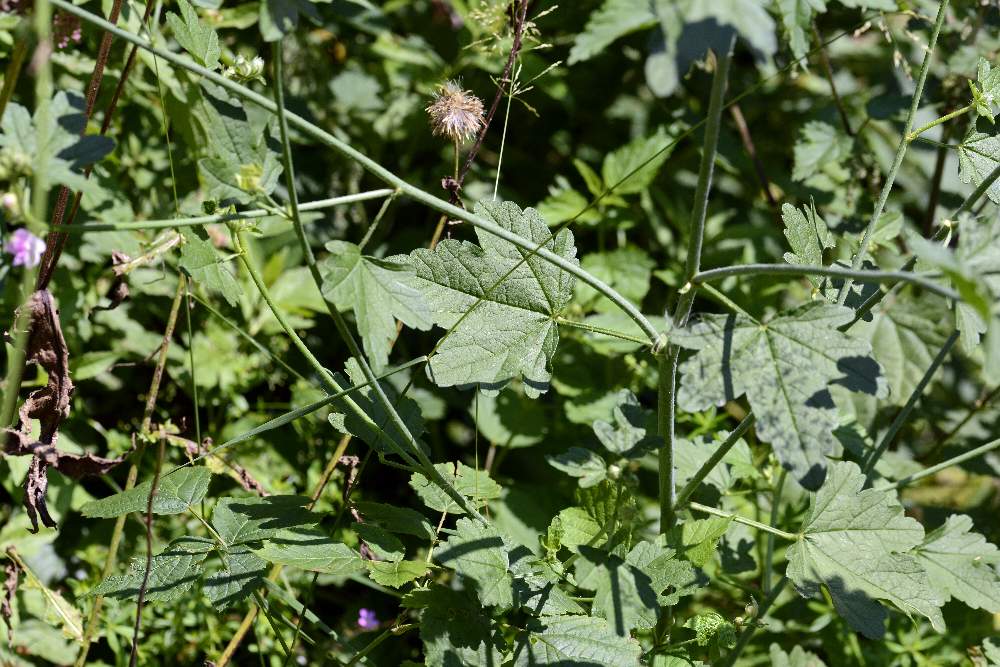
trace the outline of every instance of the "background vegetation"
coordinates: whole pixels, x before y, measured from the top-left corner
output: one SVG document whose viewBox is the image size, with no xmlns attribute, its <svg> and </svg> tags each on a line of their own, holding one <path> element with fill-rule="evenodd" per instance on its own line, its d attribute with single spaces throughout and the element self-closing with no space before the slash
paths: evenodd
<svg viewBox="0 0 1000 667">
<path fill-rule="evenodd" d="M 0 548 L 8 568 L 0 664 L 578 664 L 1000 665 L 998 502 L 1000 223 L 997 212 L 1000 10 L 989 0 L 722 0 L 716 1 L 276 0 L 246 2 L 8 1 L 0 18 L 4 265 L 6 456 L 0 456 Z M 432 125 L 426 108 L 448 90 L 481 98 L 486 124 L 467 98 L 470 131 L 456 140 Z M 595 287 L 532 251 L 540 246 L 603 282 Z M 48 286 L 62 331 L 43 326 L 52 312 L 34 289 Z M 483 221 L 527 239 L 521 246 L 495 238 Z M 471 301 L 441 287 L 466 281 Z M 116 38 L 99 21 L 118 11 Z"/>
</svg>

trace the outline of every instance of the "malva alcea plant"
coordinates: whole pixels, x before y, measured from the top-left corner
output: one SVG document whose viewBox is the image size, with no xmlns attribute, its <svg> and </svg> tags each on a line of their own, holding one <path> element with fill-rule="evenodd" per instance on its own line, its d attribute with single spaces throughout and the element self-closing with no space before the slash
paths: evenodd
<svg viewBox="0 0 1000 667">
<path fill-rule="evenodd" d="M 1000 10 L 973 2 L 643 2 L 607 0 L 561 5 L 504 0 L 396 3 L 83 3 L 37 0 L 0 16 L 0 174 L 6 343 L 0 458 L 1 665 L 82 664 L 775 665 L 1000 664 L 1000 555 L 996 522 L 1000 407 L 1000 137 L 998 130 Z"/>
</svg>

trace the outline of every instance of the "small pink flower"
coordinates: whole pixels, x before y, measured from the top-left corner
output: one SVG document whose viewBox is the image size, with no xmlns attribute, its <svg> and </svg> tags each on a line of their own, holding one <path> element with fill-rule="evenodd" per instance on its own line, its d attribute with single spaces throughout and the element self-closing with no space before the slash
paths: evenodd
<svg viewBox="0 0 1000 667">
<path fill-rule="evenodd" d="M 18 228 L 12 234 L 4 250 L 13 256 L 13 266 L 33 267 L 38 264 L 46 247 L 45 242 L 24 228 Z"/>
<path fill-rule="evenodd" d="M 376 615 L 375 611 L 365 608 L 360 608 L 357 623 L 358 627 L 366 631 L 375 630 L 381 625 Z"/>
</svg>

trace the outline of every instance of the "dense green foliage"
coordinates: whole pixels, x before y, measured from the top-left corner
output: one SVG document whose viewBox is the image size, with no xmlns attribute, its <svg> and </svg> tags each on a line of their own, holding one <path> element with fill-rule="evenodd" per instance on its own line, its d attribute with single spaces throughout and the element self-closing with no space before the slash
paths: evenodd
<svg viewBox="0 0 1000 667">
<path fill-rule="evenodd" d="M 5 350 L 0 459 L 0 619 L 0 664 L 327 665 L 1000 665 L 1000 400 L 1000 8 L 977 0 L 710 0 L 339 0 L 24 2 L 0 2 L 0 172 Z"/>
</svg>

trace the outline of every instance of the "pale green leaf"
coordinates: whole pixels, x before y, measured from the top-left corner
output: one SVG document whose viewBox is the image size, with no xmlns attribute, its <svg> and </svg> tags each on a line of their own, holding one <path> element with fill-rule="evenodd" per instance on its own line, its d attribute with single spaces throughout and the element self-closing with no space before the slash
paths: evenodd
<svg viewBox="0 0 1000 667">
<path fill-rule="evenodd" d="M 203 95 L 192 108 L 192 117 L 197 121 L 204 139 L 204 157 L 198 161 L 199 171 L 206 187 L 206 194 L 224 204 L 250 204 L 261 194 L 270 194 L 275 188 L 283 169 L 272 135 L 270 118 L 262 122 L 250 118 L 241 102 L 231 99 L 224 90 L 203 82 L 202 89 Z"/>
<path fill-rule="evenodd" d="M 343 241 L 331 241 L 325 247 L 331 254 L 318 265 L 323 278 L 322 290 L 325 297 L 331 300 L 339 310 L 352 310 L 367 354 L 373 368 L 380 370 L 387 366 L 390 348 L 397 335 L 396 319 L 409 327 L 424 330 L 431 328 L 430 313 L 419 292 L 407 283 L 407 277 L 413 273 L 405 264 L 405 258 L 382 260 L 362 255 L 357 245 Z"/>
<path fill-rule="evenodd" d="M 339 431 L 357 436 L 378 452 L 391 455 L 395 451 L 388 442 L 408 444 L 409 440 L 388 413 L 370 385 L 351 393 L 349 397 L 369 419 L 364 419 L 350 408 L 345 397 L 332 402 L 335 409 L 328 417 L 330 424 Z M 419 405 L 410 396 L 402 395 L 386 380 L 381 380 L 379 384 L 409 432 L 426 451 L 426 446 L 419 439 L 425 429 Z M 366 383 L 367 379 L 357 361 L 352 356 L 346 364 L 347 379 L 338 373 L 334 376 L 340 386 L 345 388 Z"/>
<path fill-rule="evenodd" d="M 639 305 L 649 290 L 651 274 L 655 264 L 648 254 L 642 249 L 629 245 L 609 251 L 585 255 L 581 260 L 581 267 L 612 287 L 631 302 Z M 603 312 L 617 311 L 616 307 L 605 299 L 588 284 L 580 282 L 576 287 L 575 301 L 581 305 L 588 312 L 592 310 Z"/>
<path fill-rule="evenodd" d="M 777 316 L 768 322 L 760 323 L 741 315 L 708 315 L 688 328 L 670 332 L 671 341 L 698 353 L 682 363 L 678 404 L 685 411 L 696 412 L 724 404 L 745 394 L 757 418 L 756 431 L 760 439 L 771 444 L 779 460 L 803 486 L 814 488 L 822 481 L 828 457 L 839 452 L 840 446 L 833 433 L 840 421 L 829 393 L 830 384 L 837 383 L 850 390 L 885 397 L 888 390 L 882 370 L 872 357 L 869 344 L 838 331 L 837 327 L 853 320 L 853 311 L 846 307 L 816 302 Z"/>
<path fill-rule="evenodd" d="M 620 390 L 617 395 L 617 403 L 612 411 L 614 425 L 599 419 L 593 423 L 593 429 L 597 438 L 608 451 L 615 456 L 629 458 L 638 458 L 657 447 L 662 441 L 655 433 L 655 417 L 652 412 L 644 409 L 630 390 Z"/>
<path fill-rule="evenodd" d="M 526 393 L 532 398 L 547 390 L 551 372 L 551 363 L 559 338 L 557 318 L 565 311 L 572 297 L 575 277 L 538 256 L 509 242 L 476 229 L 480 245 L 448 239 L 441 241 L 434 250 L 416 249 L 410 255 L 416 274 L 414 283 L 428 301 L 435 324 L 452 331 L 440 343 L 428 366 L 429 377 L 439 386 L 480 384 L 484 389 L 499 390 L 512 379 L 523 377 Z M 481 201 L 475 206 L 477 214 L 569 261 L 575 261 L 576 250 L 571 232 L 563 230 L 553 237 L 544 221 L 533 208 L 522 210 L 512 203 Z"/>
<path fill-rule="evenodd" d="M 691 562 L 678 556 L 675 549 L 665 546 L 666 540 L 665 536 L 659 536 L 656 542 L 642 541 L 638 542 L 625 557 L 625 562 L 641 571 L 649 577 L 652 589 L 657 593 L 660 606 L 669 606 L 676 605 L 682 597 L 692 595 L 700 588 L 704 586 L 704 578 L 699 576 Z"/>
<path fill-rule="evenodd" d="M 477 595 L 483 606 L 494 606 L 502 610 L 510 608 L 513 603 L 513 580 L 509 571 L 509 561 L 507 551 L 500 533 L 493 527 L 483 525 L 470 519 L 462 518 L 456 524 L 456 534 L 452 535 L 439 549 L 435 554 L 437 561 L 441 564 L 452 568 L 463 577 L 474 582 Z"/>
<path fill-rule="evenodd" d="M 431 566 L 424 561 L 402 560 L 398 561 L 363 561 L 369 572 L 370 578 L 378 584 L 394 588 L 398 588 L 424 575 Z"/>
<path fill-rule="evenodd" d="M 792 179 L 798 181 L 805 180 L 818 174 L 828 175 L 838 180 L 843 173 L 842 163 L 850 156 L 852 141 L 843 131 L 830 124 L 819 121 L 811 121 L 804 126 L 794 147 L 794 165 Z"/>
<path fill-rule="evenodd" d="M 306 570 L 336 575 L 348 575 L 362 571 L 364 567 L 360 554 L 343 543 L 335 542 L 319 527 L 299 527 L 279 530 L 259 547 L 253 549 L 255 554 L 266 561 Z"/>
<path fill-rule="evenodd" d="M 817 656 L 810 652 L 805 650 L 800 646 L 795 646 L 790 653 L 783 650 L 778 644 L 772 643 L 769 648 L 769 654 L 772 667 L 826 667 L 825 663 Z"/>
<path fill-rule="evenodd" d="M 439 463 L 434 466 L 448 483 L 460 494 L 468 498 L 472 506 L 477 507 L 492 499 L 499 498 L 501 491 L 501 486 L 491 479 L 486 471 L 474 469 L 458 461 L 457 465 L 450 463 Z M 427 507 L 438 512 L 447 512 L 453 514 L 464 514 L 464 510 L 436 484 L 432 482 L 420 473 L 414 473 L 408 482 Z"/>
<path fill-rule="evenodd" d="M 92 196 L 101 192 L 96 180 L 86 179 L 81 172 L 83 168 L 100 160 L 110 153 L 115 145 L 113 140 L 104 136 L 83 134 L 87 124 L 84 112 L 85 102 L 79 95 L 58 91 L 50 102 L 45 130 L 46 141 L 43 146 L 38 144 L 38 114 L 33 118 L 26 108 L 14 102 L 8 103 L 0 125 L 0 153 L 11 178 L 20 175 L 44 174 L 48 185 L 63 185 Z"/>
<path fill-rule="evenodd" d="M 606 155 L 602 165 L 602 176 L 605 188 L 619 195 L 639 193 L 649 187 L 661 167 L 672 152 L 673 139 L 664 127 L 660 127 L 649 137 L 639 137 Z"/>
<path fill-rule="evenodd" d="M 363 523 L 354 523 L 353 530 L 368 548 L 376 560 L 398 561 L 405 557 L 405 546 L 396 536 L 376 525 Z"/>
<path fill-rule="evenodd" d="M 705 519 L 689 520 L 672 529 L 667 538 L 667 543 L 681 555 L 697 567 L 703 567 L 712 559 L 719 541 L 732 523 L 732 517 L 710 517 Z"/>
<path fill-rule="evenodd" d="M 852 628 L 873 639 L 882 638 L 887 614 L 878 600 L 890 602 L 909 615 L 918 614 L 926 617 L 939 632 L 945 631 L 940 608 L 944 601 L 930 581 L 927 572 L 917 558 L 907 553 L 924 540 L 924 529 L 915 519 L 905 516 L 894 490 L 863 489 L 866 477 L 853 462 L 840 462 L 831 466 L 825 482 L 813 498 L 799 540 L 789 548 L 787 574 L 803 596 L 817 596 L 821 585 L 826 587 L 837 610 Z"/>
<path fill-rule="evenodd" d="M 784 233 L 793 251 L 784 253 L 784 260 L 791 264 L 811 266 L 824 266 L 823 250 L 834 247 L 835 241 L 824 220 L 818 215 L 814 202 L 807 208 L 801 210 L 787 203 L 782 206 L 782 219 L 785 225 Z M 812 275 L 810 279 L 817 287 L 824 281 Z"/>
<path fill-rule="evenodd" d="M 184 235 L 185 241 L 180 250 L 179 267 L 196 282 L 222 295 L 231 306 L 238 304 L 243 291 L 233 274 L 232 269 L 221 258 L 212 243 L 199 237 L 196 232 L 189 232 Z"/>
<path fill-rule="evenodd" d="M 156 493 L 153 498 L 152 508 L 153 514 L 177 514 L 185 511 L 198 503 L 205 497 L 211 477 L 211 472 L 204 466 L 183 467 L 171 474 L 164 475 L 160 478 Z M 152 480 L 137 485 L 131 489 L 102 499 L 89 502 L 81 506 L 81 513 L 86 517 L 103 518 L 113 517 L 134 512 L 146 512 L 152 485 Z"/>
<path fill-rule="evenodd" d="M 433 539 L 435 534 L 433 528 L 424 516 L 415 510 L 386 504 L 368 501 L 355 501 L 353 505 L 363 518 L 365 522 L 377 525 L 390 532 L 413 535 L 426 540 Z"/>
<path fill-rule="evenodd" d="M 657 24 L 657 17 L 651 8 L 651 3 L 647 0 L 605 0 L 604 4 L 596 11 L 591 14 L 583 31 L 575 37 L 568 61 L 570 65 L 589 59 L 601 53 L 612 43 L 621 37 L 636 31 L 653 27 Z"/>
<path fill-rule="evenodd" d="M 637 667 L 642 650 L 638 642 L 628 637 L 622 637 L 615 634 L 607 621 L 600 617 L 574 616 L 546 616 L 530 624 L 527 631 L 519 636 L 514 649 L 514 664 L 518 667 L 541 665 L 601 665 L 605 667 Z"/>
<path fill-rule="evenodd" d="M 1000 163 L 1000 137 L 990 135 L 977 131 L 974 124 L 958 148 L 959 164 L 959 176 L 962 182 L 979 186 L 984 180 Z M 986 194 L 994 203 L 1000 203 L 1000 179 L 989 187 Z"/>
<path fill-rule="evenodd" d="M 746 442 L 741 437 L 724 455 L 721 463 L 715 466 L 704 479 L 702 483 L 714 486 L 719 492 L 726 493 L 739 479 L 752 479 L 760 476 L 760 471 L 755 467 L 750 449 Z M 712 440 L 704 435 L 693 440 L 681 439 L 676 440 L 674 453 L 677 484 L 684 485 L 705 464 L 727 437 L 727 433 L 721 431 Z"/>
<path fill-rule="evenodd" d="M 1000 550 L 978 533 L 971 532 L 973 525 L 972 519 L 965 515 L 951 515 L 942 526 L 928 534 L 914 553 L 927 572 L 931 584 L 946 602 L 954 597 L 974 609 L 983 609 L 991 613 L 1000 612 L 1000 574 L 996 567 L 1000 562 Z"/>
<path fill-rule="evenodd" d="M 546 459 L 551 466 L 573 477 L 577 477 L 580 486 L 585 488 L 596 485 L 607 477 L 607 462 L 591 450 L 580 447 L 572 447 L 559 455 L 546 455 Z"/>
<path fill-rule="evenodd" d="M 221 52 L 218 37 L 214 29 L 199 18 L 195 9 L 185 0 L 178 0 L 178 6 L 180 10 L 180 16 L 172 12 L 167 12 L 166 19 L 172 30 L 175 38 L 182 48 L 192 55 L 194 59 L 202 65 L 210 69 L 215 69 Z"/>
</svg>

